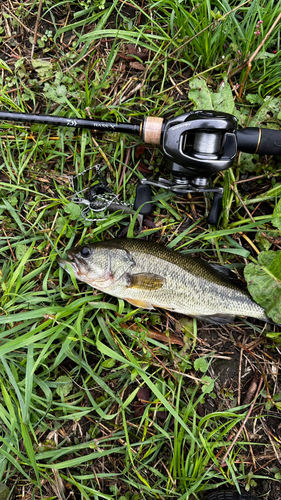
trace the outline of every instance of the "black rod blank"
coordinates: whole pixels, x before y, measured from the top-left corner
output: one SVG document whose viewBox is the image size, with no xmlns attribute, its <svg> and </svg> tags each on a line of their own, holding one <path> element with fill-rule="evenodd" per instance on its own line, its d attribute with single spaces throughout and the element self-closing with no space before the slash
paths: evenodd
<svg viewBox="0 0 281 500">
<path fill-rule="evenodd" d="M 243 152 L 262 155 L 281 155 L 281 131 L 279 130 L 252 127 L 248 127 L 237 131 L 236 135 L 237 137 L 237 145 L 239 150 Z"/>
<path fill-rule="evenodd" d="M 84 128 L 107 132 L 116 132 L 127 133 L 133 135 L 140 135 L 140 125 L 136 124 L 133 125 L 128 123 L 115 122 L 109 122 L 100 120 L 84 119 L 79 119 L 71 117 L 65 117 L 45 115 L 10 112 L 0 112 L 0 121 L 4 120 L 9 121 L 32 123 L 45 124 L 57 126 L 77 128 Z"/>
</svg>

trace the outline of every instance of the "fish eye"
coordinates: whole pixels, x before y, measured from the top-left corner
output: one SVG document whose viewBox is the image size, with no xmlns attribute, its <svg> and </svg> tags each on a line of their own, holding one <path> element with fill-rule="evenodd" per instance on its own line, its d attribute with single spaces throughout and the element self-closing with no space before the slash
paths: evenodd
<svg viewBox="0 0 281 500">
<path fill-rule="evenodd" d="M 84 257 L 89 257 L 91 253 L 91 251 L 89 247 L 85 246 L 80 250 L 80 254 Z"/>
</svg>

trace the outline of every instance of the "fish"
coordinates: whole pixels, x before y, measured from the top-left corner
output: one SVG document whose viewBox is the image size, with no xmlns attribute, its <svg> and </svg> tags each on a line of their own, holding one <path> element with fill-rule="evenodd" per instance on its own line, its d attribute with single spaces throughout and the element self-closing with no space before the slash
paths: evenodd
<svg viewBox="0 0 281 500">
<path fill-rule="evenodd" d="M 125 239 L 121 238 L 107 240 L 70 249 L 67 254 L 69 259 L 57 258 L 58 264 L 69 273 L 69 265 L 76 279 L 81 281 L 100 291 L 125 300 L 136 307 L 150 310 L 160 308 L 215 324 L 224 324 L 232 322 L 236 316 L 249 317 L 265 321 L 269 321 L 263 308 L 253 301 L 249 293 L 226 276 L 224 266 L 213 266 L 204 261 L 167 248 L 163 245 L 138 239 Z"/>
</svg>

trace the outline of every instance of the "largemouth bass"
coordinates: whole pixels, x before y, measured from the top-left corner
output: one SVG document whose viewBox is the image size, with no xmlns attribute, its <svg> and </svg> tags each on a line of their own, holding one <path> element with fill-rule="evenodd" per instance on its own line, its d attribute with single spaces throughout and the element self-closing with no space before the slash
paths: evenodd
<svg viewBox="0 0 281 500">
<path fill-rule="evenodd" d="M 168 249 L 158 244 L 136 239 L 112 239 L 71 249 L 68 253 L 68 260 L 58 259 L 59 265 L 67 271 L 69 264 L 76 278 L 86 283 L 96 289 L 125 300 L 137 307 L 148 309 L 158 307 L 213 323 L 222 324 L 233 321 L 236 316 L 246 316 L 268 321 L 264 309 L 253 301 L 247 291 L 228 281 L 224 274 L 224 268 L 215 269 L 204 261 Z"/>
</svg>

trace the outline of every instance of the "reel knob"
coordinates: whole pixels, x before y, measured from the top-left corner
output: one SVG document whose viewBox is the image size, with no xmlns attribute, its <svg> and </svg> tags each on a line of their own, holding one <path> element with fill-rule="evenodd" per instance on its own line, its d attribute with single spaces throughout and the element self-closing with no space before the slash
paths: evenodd
<svg viewBox="0 0 281 500">
<path fill-rule="evenodd" d="M 217 226 L 222 210 L 222 209 L 223 190 L 222 192 L 218 192 L 214 193 L 213 203 L 211 209 L 207 218 L 207 222 L 209 225 L 213 225 Z"/>
<path fill-rule="evenodd" d="M 139 213 L 142 215 L 146 215 L 150 214 L 152 210 L 151 191 L 151 186 L 148 184 L 138 184 L 138 185 L 136 189 L 136 196 L 134 204 L 134 210 L 137 211 L 142 204 L 143 206 Z"/>
</svg>

